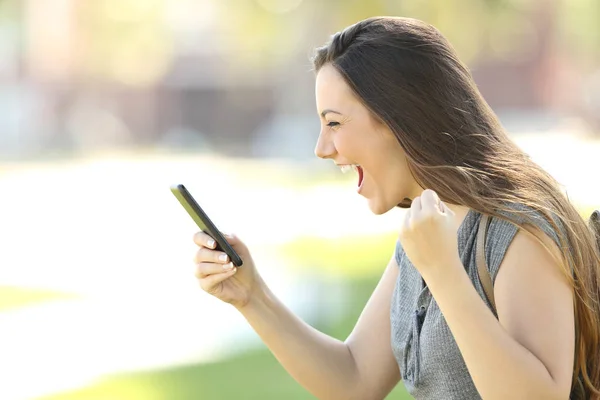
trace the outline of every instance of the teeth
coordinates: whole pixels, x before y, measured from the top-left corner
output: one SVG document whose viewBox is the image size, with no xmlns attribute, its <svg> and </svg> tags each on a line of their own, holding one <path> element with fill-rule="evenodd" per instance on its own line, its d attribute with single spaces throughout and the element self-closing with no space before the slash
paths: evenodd
<svg viewBox="0 0 600 400">
<path fill-rule="evenodd" d="M 352 169 L 356 171 L 358 166 L 359 165 L 353 164 L 349 164 L 351 165 L 344 165 L 340 166 L 342 173 L 346 173 Z"/>
</svg>

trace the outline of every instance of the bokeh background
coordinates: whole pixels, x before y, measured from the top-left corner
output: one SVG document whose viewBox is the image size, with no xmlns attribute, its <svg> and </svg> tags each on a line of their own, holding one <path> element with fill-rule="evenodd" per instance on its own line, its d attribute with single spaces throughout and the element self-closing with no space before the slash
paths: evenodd
<svg viewBox="0 0 600 400">
<path fill-rule="evenodd" d="M 194 275 L 192 235 L 197 229 L 169 191 L 171 183 L 184 183 L 223 231 L 234 231 L 247 242 L 266 281 L 291 309 L 316 327 L 342 340 L 347 336 L 392 253 L 402 210 L 374 217 L 355 190 L 356 176 L 341 175 L 332 163 L 316 159 L 313 152 L 319 128 L 309 56 L 335 32 L 363 18 L 378 15 L 411 16 L 433 23 L 448 37 L 471 70 L 483 94 L 499 116 L 515 141 L 560 181 L 585 217 L 600 204 L 600 185 L 593 186 L 600 159 L 600 0 L 587 0 L 1 0 L 0 15 L 0 400 L 108 399 L 147 400 L 188 399 L 306 399 L 313 398 L 288 375 L 233 309 L 199 290 Z M 390 394 L 389 399 L 408 399 L 401 384 Z"/>
</svg>

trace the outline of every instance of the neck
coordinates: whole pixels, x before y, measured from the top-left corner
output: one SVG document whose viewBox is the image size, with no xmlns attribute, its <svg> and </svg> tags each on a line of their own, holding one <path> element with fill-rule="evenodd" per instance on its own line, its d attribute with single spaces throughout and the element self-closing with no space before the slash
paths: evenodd
<svg viewBox="0 0 600 400">
<path fill-rule="evenodd" d="M 457 221 L 459 227 L 464 220 L 470 209 L 471 208 L 461 205 L 444 203 L 446 207 L 450 209 L 456 216 Z M 407 209 L 411 207 L 412 200 L 408 198 L 406 198 L 396 206 L 400 208 Z"/>
</svg>

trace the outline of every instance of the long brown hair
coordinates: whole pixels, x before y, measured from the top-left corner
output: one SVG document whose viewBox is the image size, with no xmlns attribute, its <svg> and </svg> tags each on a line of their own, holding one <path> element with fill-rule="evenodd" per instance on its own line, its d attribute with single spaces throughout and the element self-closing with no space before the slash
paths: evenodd
<svg viewBox="0 0 600 400">
<path fill-rule="evenodd" d="M 532 225 L 507 217 L 517 212 L 510 204 L 521 204 L 541 214 L 558 234 L 561 263 L 574 293 L 576 341 L 573 386 L 578 378 L 583 380 L 588 396 L 593 393 L 593 399 L 600 399 L 600 308 L 599 304 L 600 254 L 594 234 L 551 176 L 533 161 L 510 139 L 494 113 L 481 95 L 468 69 L 458 58 L 452 46 L 436 28 L 421 21 L 408 18 L 376 17 L 361 21 L 335 34 L 329 43 L 317 49 L 313 61 L 315 72 L 328 63 L 333 65 L 373 115 L 389 127 L 405 151 L 412 174 L 421 187 L 434 189 L 444 202 L 462 205 L 511 222 L 539 237 Z M 399 206 L 406 207 L 411 203 L 403 202 Z"/>
</svg>

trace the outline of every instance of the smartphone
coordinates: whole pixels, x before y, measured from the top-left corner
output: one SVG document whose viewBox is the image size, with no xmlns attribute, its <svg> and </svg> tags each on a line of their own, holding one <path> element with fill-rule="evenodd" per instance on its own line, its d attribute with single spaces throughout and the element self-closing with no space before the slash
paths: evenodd
<svg viewBox="0 0 600 400">
<path fill-rule="evenodd" d="M 198 204 L 183 184 L 171 185 L 171 191 L 200 229 L 212 237 L 216 243 L 216 249 L 225 252 L 236 267 L 242 266 L 243 262 L 239 255 L 235 251 L 207 215 Z"/>
</svg>

